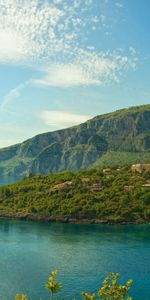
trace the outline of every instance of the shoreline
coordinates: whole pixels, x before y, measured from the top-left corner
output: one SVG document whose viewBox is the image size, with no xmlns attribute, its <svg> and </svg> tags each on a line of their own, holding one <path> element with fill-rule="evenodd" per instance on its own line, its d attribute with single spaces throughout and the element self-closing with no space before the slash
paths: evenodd
<svg viewBox="0 0 150 300">
<path fill-rule="evenodd" d="M 24 213 L 6 212 L 2 212 L 1 210 L 0 215 L 0 219 L 12 219 L 21 220 L 45 222 L 59 223 L 78 224 L 93 224 L 112 225 L 131 225 L 144 224 L 148 224 L 150 223 L 145 221 L 145 220 L 133 221 L 127 222 L 129 221 L 121 221 L 115 222 L 107 220 L 101 219 L 88 219 L 84 218 L 80 219 L 68 217 L 54 217 L 39 215 L 35 215 L 27 213 L 22 214 Z"/>
</svg>

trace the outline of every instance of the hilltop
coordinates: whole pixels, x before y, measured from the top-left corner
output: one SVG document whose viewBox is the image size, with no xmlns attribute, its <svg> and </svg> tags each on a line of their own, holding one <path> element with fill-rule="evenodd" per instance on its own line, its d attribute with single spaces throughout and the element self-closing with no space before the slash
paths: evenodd
<svg viewBox="0 0 150 300">
<path fill-rule="evenodd" d="M 102 115 L 100 115 L 80 125 L 65 129 L 38 135 L 19 144 L 9 147 L 0 150 L 0 171 L 1 175 L 10 175 L 21 176 L 33 173 L 47 174 L 67 170 L 78 170 L 96 167 L 122 165 L 140 162 L 149 162 L 150 158 L 150 105 L 142 105 L 144 106 L 133 107 Z"/>
</svg>

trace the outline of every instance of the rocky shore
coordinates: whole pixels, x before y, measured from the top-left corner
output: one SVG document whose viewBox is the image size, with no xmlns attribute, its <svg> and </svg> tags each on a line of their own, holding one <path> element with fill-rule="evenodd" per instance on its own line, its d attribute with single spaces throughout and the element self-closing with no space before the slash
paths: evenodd
<svg viewBox="0 0 150 300">
<path fill-rule="evenodd" d="M 62 223 L 79 224 L 104 224 L 113 225 L 118 224 L 122 225 L 135 224 L 144 224 L 148 223 L 146 221 L 142 219 L 135 222 L 131 221 L 130 222 L 122 221 L 111 221 L 103 219 L 87 219 L 83 218 L 81 219 L 77 218 L 65 217 L 66 216 L 58 217 L 53 217 L 46 215 L 39 215 L 27 213 L 13 212 L 0 211 L 0 219 L 7 218 L 25 220 L 37 221 L 48 222 L 58 222 Z"/>
</svg>

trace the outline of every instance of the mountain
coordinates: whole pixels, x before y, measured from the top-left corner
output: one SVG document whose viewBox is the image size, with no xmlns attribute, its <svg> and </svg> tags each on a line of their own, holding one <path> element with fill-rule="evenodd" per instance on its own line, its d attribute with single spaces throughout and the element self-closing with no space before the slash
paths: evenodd
<svg viewBox="0 0 150 300">
<path fill-rule="evenodd" d="M 30 173 L 42 173 L 46 174 L 66 170 L 76 170 L 100 166 L 108 166 L 128 164 L 139 162 L 150 162 L 150 105 L 142 105 L 144 106 L 133 107 L 102 115 L 100 115 L 80 125 L 58 131 L 50 132 L 38 135 L 19 144 L 5 148 L 0 149 L 0 175 L 9 175 L 22 176 L 27 175 Z"/>
</svg>

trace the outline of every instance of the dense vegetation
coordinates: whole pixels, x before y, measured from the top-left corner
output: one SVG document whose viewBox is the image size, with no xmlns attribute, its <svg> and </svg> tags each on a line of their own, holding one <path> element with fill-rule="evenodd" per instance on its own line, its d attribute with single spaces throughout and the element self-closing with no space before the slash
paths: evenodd
<svg viewBox="0 0 150 300">
<path fill-rule="evenodd" d="M 0 150 L 0 174 L 20 176 L 29 174 L 30 172 L 35 173 L 47 174 L 67 170 L 77 170 L 96 167 L 109 166 L 129 164 L 140 162 L 148 162 L 150 158 L 150 105 L 145 105 L 143 106 L 135 107 L 121 110 L 107 114 L 98 116 L 80 125 L 66 129 L 42 134 L 28 140 L 20 144 L 16 145 Z"/>
<path fill-rule="evenodd" d="M 150 222 L 150 171 L 144 171 L 140 174 L 132 171 L 130 166 L 108 169 L 104 170 L 99 168 L 84 171 L 70 172 L 65 172 L 48 175 L 31 175 L 25 179 L 12 185 L 0 187 L 0 216 L 12 216 L 26 218 L 49 220 L 56 220 L 66 222 L 80 222 L 113 223 L 137 223 Z"/>
<path fill-rule="evenodd" d="M 95 294 L 84 292 L 81 293 L 82 297 L 83 300 L 132 300 L 132 296 L 131 298 L 128 293 L 132 283 L 132 280 L 128 280 L 124 285 L 122 285 L 118 282 L 119 274 L 110 273 L 104 280 L 102 283 L 102 285 L 99 289 L 97 293 Z M 47 283 L 46 283 L 45 287 L 48 291 L 50 295 L 50 300 L 54 300 L 54 295 L 59 293 L 60 289 L 61 289 L 61 285 L 55 278 L 57 271 L 53 271 L 50 276 Z M 15 298 L 15 300 L 27 300 L 27 299 L 26 295 L 22 294 L 22 295 L 17 294 Z M 64 298 L 61 300 L 65 300 Z M 72 299 L 75 300 L 75 298 Z"/>
</svg>

